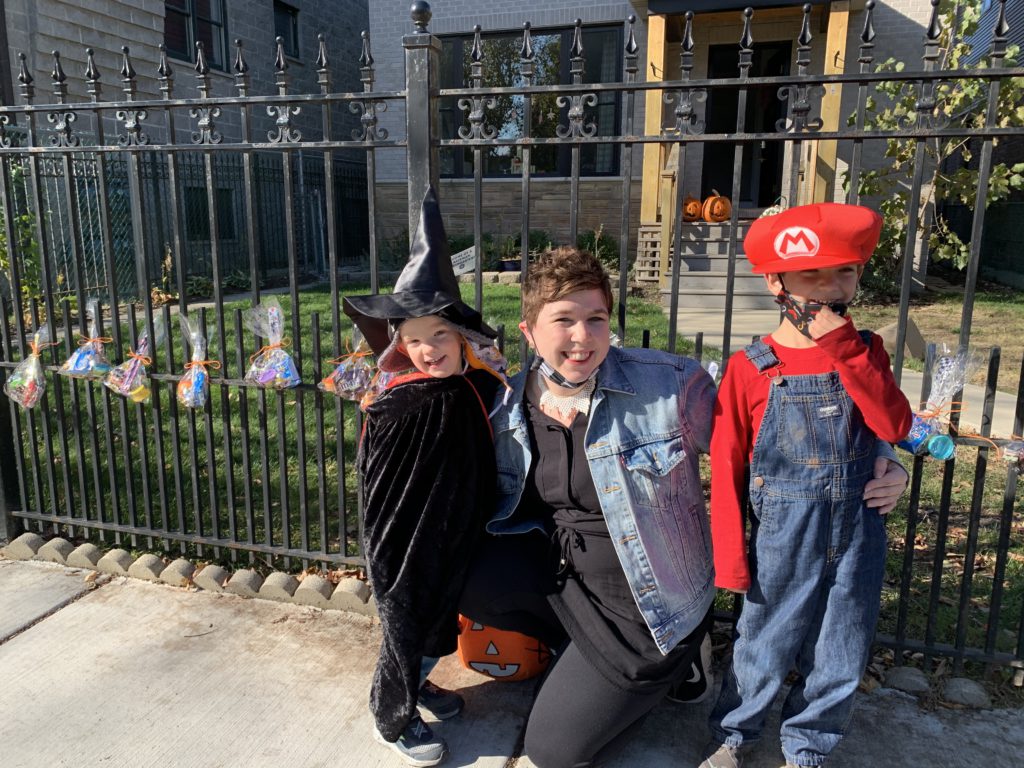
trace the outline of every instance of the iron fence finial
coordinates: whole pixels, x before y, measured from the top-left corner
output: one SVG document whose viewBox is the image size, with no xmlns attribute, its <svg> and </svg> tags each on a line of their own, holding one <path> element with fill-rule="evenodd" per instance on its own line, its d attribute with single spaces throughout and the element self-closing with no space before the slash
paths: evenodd
<svg viewBox="0 0 1024 768">
<path fill-rule="evenodd" d="M 636 16 L 632 14 L 627 17 L 628 29 L 628 33 L 625 48 L 625 52 L 627 56 L 636 56 L 639 49 L 634 32 L 634 25 L 636 20 Z"/>
<path fill-rule="evenodd" d="M 247 74 L 249 70 L 249 66 L 243 55 L 243 43 L 241 39 L 235 39 L 234 43 L 236 49 L 236 53 L 233 65 L 233 70 L 237 76 Z"/>
<path fill-rule="evenodd" d="M 51 74 L 51 79 L 56 83 L 64 84 L 67 78 L 66 74 L 63 69 L 60 59 L 60 52 L 57 50 L 53 50 L 51 54 L 54 60 L 54 65 Z"/>
<path fill-rule="evenodd" d="M 23 97 L 30 103 L 34 95 L 34 91 L 33 78 L 27 66 L 26 55 L 24 52 L 19 52 L 18 56 L 19 60 L 19 72 L 18 79 Z"/>
<path fill-rule="evenodd" d="M 411 6 L 410 12 L 411 18 L 415 25 L 418 33 L 428 33 L 428 25 L 432 17 L 432 12 L 429 3 L 424 0 L 415 0 Z"/>
<path fill-rule="evenodd" d="M 326 71 L 329 66 L 329 60 L 326 45 L 326 36 L 322 32 L 317 35 L 318 43 L 318 51 L 315 63 L 318 71 Z"/>
<path fill-rule="evenodd" d="M 528 21 L 523 23 L 523 34 L 522 43 L 520 51 L 520 59 L 523 61 L 529 61 L 533 59 L 535 54 L 532 43 L 531 25 Z"/>
<path fill-rule="evenodd" d="M 692 56 L 694 46 L 693 33 L 692 35 L 694 13 L 691 11 L 687 11 L 685 15 L 685 22 L 684 33 L 682 43 L 682 48 L 683 52 L 688 53 Z"/>
<path fill-rule="evenodd" d="M 204 45 L 202 41 L 196 41 L 196 63 L 194 68 L 198 76 L 203 77 L 208 76 L 210 69 L 205 54 Z"/>
<path fill-rule="evenodd" d="M 87 90 L 93 101 L 99 101 L 101 87 L 99 82 L 102 77 L 95 62 L 95 54 L 92 48 L 86 48 L 87 64 L 84 74 L 86 80 Z"/>
<path fill-rule="evenodd" d="M 361 68 L 370 68 L 374 65 L 374 60 L 371 53 L 371 48 L 369 34 L 367 30 L 363 30 L 361 33 L 362 43 L 362 49 L 359 61 Z"/>
<path fill-rule="evenodd" d="M 801 47 L 809 47 L 813 37 L 810 28 L 811 4 L 808 3 L 803 5 L 803 20 L 800 35 L 799 33 L 798 42 Z"/>
<path fill-rule="evenodd" d="M 937 41 L 941 33 L 941 27 L 939 23 L 939 10 L 940 0 L 930 0 L 932 6 L 928 28 L 926 34 L 926 38 L 928 42 Z"/>
<path fill-rule="evenodd" d="M 288 69 L 288 65 L 284 48 L 284 38 L 278 35 L 275 39 L 276 47 L 274 67 L 278 74 L 284 73 Z"/>
<path fill-rule="evenodd" d="M 862 46 L 873 46 L 873 41 L 875 37 L 875 31 L 873 25 L 873 13 L 875 6 L 875 0 L 869 0 L 866 4 L 866 12 L 864 26 L 861 35 Z"/>
<path fill-rule="evenodd" d="M 122 66 L 120 72 L 123 84 L 122 90 L 127 96 L 129 101 L 134 99 L 136 88 L 136 79 L 137 75 L 130 58 L 130 51 L 128 46 L 122 46 Z"/>
<path fill-rule="evenodd" d="M 741 48 L 745 51 L 750 51 L 754 42 L 751 31 L 751 25 L 753 13 L 753 8 L 748 7 L 743 10 L 744 21 L 743 32 L 739 43 Z"/>
<path fill-rule="evenodd" d="M 999 11 L 993 37 L 1004 39 L 1008 37 L 1010 29 L 1006 16 L 1006 11 L 1005 6 L 1006 0 L 998 0 L 999 4 Z"/>
<path fill-rule="evenodd" d="M 162 42 L 159 46 L 160 55 L 158 67 L 157 71 L 160 89 L 163 93 L 165 98 L 170 98 L 173 85 L 173 70 L 168 60 L 166 52 L 166 47 Z"/>
</svg>

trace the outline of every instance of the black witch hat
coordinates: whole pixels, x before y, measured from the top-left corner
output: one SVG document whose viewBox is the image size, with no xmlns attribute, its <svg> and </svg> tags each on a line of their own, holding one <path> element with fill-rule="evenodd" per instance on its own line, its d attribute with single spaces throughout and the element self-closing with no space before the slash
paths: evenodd
<svg viewBox="0 0 1024 768">
<path fill-rule="evenodd" d="M 399 371 L 413 367 L 411 361 L 392 344 L 394 332 L 402 320 L 437 315 L 456 326 L 457 330 L 472 341 L 486 345 L 497 336 L 496 332 L 484 323 L 480 314 L 462 301 L 451 261 L 451 257 L 435 191 L 429 187 L 422 201 L 419 224 L 412 241 L 409 260 L 400 275 L 391 294 L 349 297 L 343 298 L 343 310 L 355 323 L 378 358 L 378 367 L 384 371 Z"/>
</svg>

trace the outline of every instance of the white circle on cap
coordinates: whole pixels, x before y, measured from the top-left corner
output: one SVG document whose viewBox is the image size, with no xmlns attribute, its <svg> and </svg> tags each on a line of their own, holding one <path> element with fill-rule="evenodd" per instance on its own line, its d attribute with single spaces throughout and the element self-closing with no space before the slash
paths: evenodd
<svg viewBox="0 0 1024 768">
<path fill-rule="evenodd" d="M 815 231 L 803 226 L 790 226 L 778 233 L 774 241 L 774 250 L 779 258 L 786 259 L 801 257 L 812 257 L 816 255 L 820 247 L 820 241 Z"/>
</svg>

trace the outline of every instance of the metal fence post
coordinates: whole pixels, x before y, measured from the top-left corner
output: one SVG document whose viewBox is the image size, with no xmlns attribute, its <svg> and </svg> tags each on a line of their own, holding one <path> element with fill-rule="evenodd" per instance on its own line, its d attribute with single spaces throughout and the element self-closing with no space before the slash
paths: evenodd
<svg viewBox="0 0 1024 768">
<path fill-rule="evenodd" d="M 410 238 L 417 228 L 421 201 L 429 185 L 438 186 L 439 174 L 439 153 L 436 140 L 439 135 L 439 113 L 431 104 L 439 88 L 439 69 L 441 41 L 426 30 L 432 15 L 429 4 L 423 0 L 412 3 L 411 17 L 417 29 L 415 33 L 403 36 L 403 46 L 405 50 L 406 80 L 407 169 L 408 189 L 408 217 Z"/>
</svg>

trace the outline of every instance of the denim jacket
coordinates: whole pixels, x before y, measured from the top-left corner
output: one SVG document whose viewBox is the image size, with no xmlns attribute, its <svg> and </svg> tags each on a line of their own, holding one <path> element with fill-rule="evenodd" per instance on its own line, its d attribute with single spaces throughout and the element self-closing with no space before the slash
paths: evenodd
<svg viewBox="0 0 1024 768">
<path fill-rule="evenodd" d="M 715 390 L 712 380 L 694 360 L 654 350 L 612 348 L 599 369 L 585 440 L 588 462 L 611 538 L 637 605 L 660 650 L 666 654 L 699 624 L 714 598 L 710 531 L 699 474 L 698 453 L 708 451 Z M 493 418 L 498 476 L 498 507 L 486 528 L 493 534 L 521 533 L 542 527 L 538 521 L 523 520 L 513 514 L 519 504 L 531 460 L 527 415 L 523 403 L 527 372 L 512 378 L 513 393 Z"/>
</svg>

